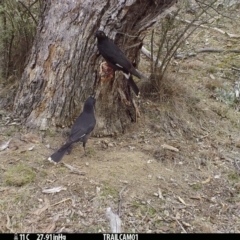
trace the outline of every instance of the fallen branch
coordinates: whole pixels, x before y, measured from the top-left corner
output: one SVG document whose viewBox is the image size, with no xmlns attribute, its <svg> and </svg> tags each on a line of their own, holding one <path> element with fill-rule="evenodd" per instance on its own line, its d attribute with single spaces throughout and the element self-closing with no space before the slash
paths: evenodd
<svg viewBox="0 0 240 240">
<path fill-rule="evenodd" d="M 225 35 L 229 36 L 231 38 L 240 38 L 240 35 L 232 34 L 222 30 L 218 28 L 214 27 L 204 26 L 206 25 L 193 23 L 192 22 L 188 20 L 181 19 L 178 17 L 174 17 L 178 20 L 184 23 L 191 24 L 194 26 L 196 26 L 207 29 L 213 30 Z"/>
<path fill-rule="evenodd" d="M 70 165 L 65 163 L 62 164 L 69 169 L 70 169 L 70 172 L 80 175 L 85 175 L 86 173 L 87 172 L 82 172 Z"/>
<path fill-rule="evenodd" d="M 121 205 L 122 195 L 123 191 L 128 187 L 126 186 L 125 185 L 119 193 L 118 209 L 118 215 L 121 216 Z"/>
</svg>

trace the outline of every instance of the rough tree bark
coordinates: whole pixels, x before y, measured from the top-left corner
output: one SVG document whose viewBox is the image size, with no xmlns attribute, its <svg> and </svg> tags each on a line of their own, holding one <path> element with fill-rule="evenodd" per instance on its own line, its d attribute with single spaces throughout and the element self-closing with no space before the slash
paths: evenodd
<svg viewBox="0 0 240 240">
<path fill-rule="evenodd" d="M 155 23 L 163 11 L 174 4 L 177 0 L 150 0 L 146 1 L 138 0 L 84 0 L 80 1 L 64 0 L 53 0 L 44 2 L 42 10 L 42 16 L 39 23 L 35 40 L 20 82 L 14 105 L 14 113 L 22 118 L 23 122 L 29 127 L 45 130 L 49 128 L 70 126 L 72 122 L 81 111 L 82 104 L 89 94 L 97 92 L 96 115 L 98 124 L 95 129 L 95 135 L 111 135 L 124 132 L 127 125 L 136 119 L 136 112 L 130 91 L 126 81 L 123 81 L 123 76 L 119 74 L 107 81 L 103 81 L 100 76 L 100 64 L 104 59 L 99 56 L 96 45 L 95 33 L 97 29 L 103 30 L 121 48 L 132 62 L 137 64 L 142 40 L 141 33 Z"/>
</svg>

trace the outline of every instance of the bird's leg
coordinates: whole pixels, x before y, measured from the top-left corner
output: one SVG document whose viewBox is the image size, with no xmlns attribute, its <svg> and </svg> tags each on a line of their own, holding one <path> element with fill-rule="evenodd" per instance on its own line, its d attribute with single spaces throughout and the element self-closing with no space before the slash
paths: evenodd
<svg viewBox="0 0 240 240">
<path fill-rule="evenodd" d="M 83 142 L 84 154 L 82 155 L 86 157 L 87 156 L 86 147 L 86 142 Z"/>
</svg>

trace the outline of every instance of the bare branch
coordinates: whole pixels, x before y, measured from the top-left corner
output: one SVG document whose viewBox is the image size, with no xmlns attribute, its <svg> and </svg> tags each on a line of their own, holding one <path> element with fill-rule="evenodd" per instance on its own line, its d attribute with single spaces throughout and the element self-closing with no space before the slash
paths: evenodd
<svg viewBox="0 0 240 240">
<path fill-rule="evenodd" d="M 37 21 L 35 17 L 33 15 L 30 9 L 21 1 L 19 1 L 19 2 L 27 11 L 37 26 Z"/>
</svg>

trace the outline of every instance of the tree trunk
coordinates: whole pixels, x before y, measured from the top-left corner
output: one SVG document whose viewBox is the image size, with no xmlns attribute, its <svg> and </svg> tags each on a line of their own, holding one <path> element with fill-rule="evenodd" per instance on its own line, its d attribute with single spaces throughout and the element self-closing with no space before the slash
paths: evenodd
<svg viewBox="0 0 240 240">
<path fill-rule="evenodd" d="M 110 78 L 106 80 L 101 77 L 100 71 L 107 66 L 99 64 L 104 60 L 98 53 L 96 43 L 95 33 L 97 29 L 103 30 L 125 53 L 132 62 L 137 64 L 142 42 L 141 33 L 155 23 L 162 12 L 177 0 L 150 0 L 146 1 L 136 0 L 92 0 L 78 1 L 64 0 L 60 1 L 54 0 L 43 3 L 42 16 L 38 26 L 35 40 L 24 71 L 14 103 L 14 113 L 21 117 L 27 126 L 44 130 L 49 128 L 71 126 L 73 121 L 81 112 L 82 104 L 91 93 L 95 93 L 97 97 L 96 110 L 97 125 L 95 129 L 95 135 L 110 135 L 122 133 L 130 122 L 135 121 L 137 112 L 127 82 L 120 73 L 116 73 L 114 78 L 110 70 Z"/>
</svg>

